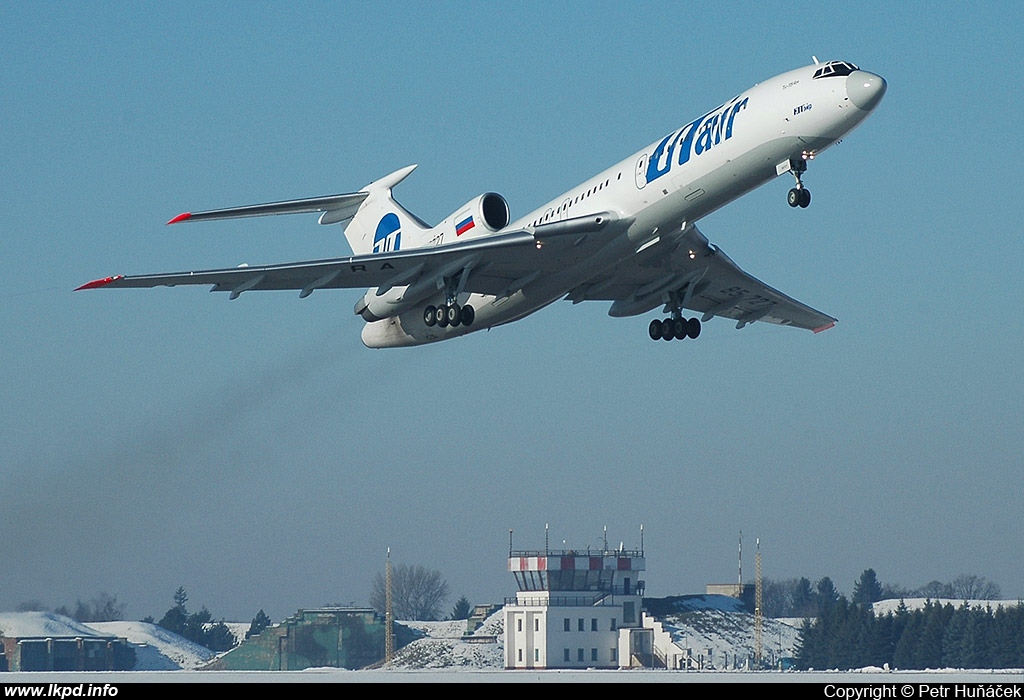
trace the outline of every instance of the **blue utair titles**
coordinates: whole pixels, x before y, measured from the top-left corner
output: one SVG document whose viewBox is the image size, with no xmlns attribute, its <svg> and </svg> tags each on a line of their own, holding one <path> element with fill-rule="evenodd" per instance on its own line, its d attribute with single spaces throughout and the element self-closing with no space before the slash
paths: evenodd
<svg viewBox="0 0 1024 700">
<path fill-rule="evenodd" d="M 722 142 L 732 137 L 735 118 L 738 112 L 746 108 L 749 97 L 741 100 L 737 97 L 724 105 L 704 115 L 685 126 L 680 130 L 668 135 L 659 144 L 649 158 L 645 182 L 649 183 L 665 174 L 675 165 L 682 165 L 688 162 L 692 156 L 698 156 Z"/>
</svg>

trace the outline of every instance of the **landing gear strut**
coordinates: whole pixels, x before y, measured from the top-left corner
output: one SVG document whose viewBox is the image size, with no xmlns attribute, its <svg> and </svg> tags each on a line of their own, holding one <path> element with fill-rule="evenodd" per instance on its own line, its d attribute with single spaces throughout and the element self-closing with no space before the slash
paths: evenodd
<svg viewBox="0 0 1024 700">
<path fill-rule="evenodd" d="M 795 159 L 791 160 L 791 173 L 794 177 L 796 181 L 796 187 L 789 190 L 787 200 L 789 206 L 794 207 L 806 208 L 810 204 L 811 198 L 810 191 L 804 186 L 801 176 L 807 169 L 807 161 L 813 158 L 813 154 L 805 152 L 800 159 Z"/>
</svg>

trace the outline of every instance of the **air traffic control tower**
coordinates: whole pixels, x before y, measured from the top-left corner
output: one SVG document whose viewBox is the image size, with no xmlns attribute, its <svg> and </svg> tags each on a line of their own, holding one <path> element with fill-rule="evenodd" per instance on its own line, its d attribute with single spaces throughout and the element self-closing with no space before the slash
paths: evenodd
<svg viewBox="0 0 1024 700">
<path fill-rule="evenodd" d="M 629 631 L 640 626 L 644 582 L 638 578 L 645 569 L 644 550 L 609 549 L 606 542 L 601 550 L 544 549 L 539 551 L 513 550 L 510 531 L 508 570 L 514 574 L 518 590 L 516 597 L 505 601 L 505 667 L 509 669 L 567 668 L 616 668 L 629 665 L 635 644 Z"/>
</svg>

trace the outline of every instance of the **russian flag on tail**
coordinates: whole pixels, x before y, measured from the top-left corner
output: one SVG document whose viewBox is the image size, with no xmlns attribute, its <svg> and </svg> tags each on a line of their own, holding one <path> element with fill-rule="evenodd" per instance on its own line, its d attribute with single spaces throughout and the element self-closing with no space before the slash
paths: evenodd
<svg viewBox="0 0 1024 700">
<path fill-rule="evenodd" d="M 475 223 L 474 219 L 472 215 L 471 215 L 465 219 L 457 224 L 455 230 L 457 236 L 461 235 L 475 227 Z"/>
</svg>

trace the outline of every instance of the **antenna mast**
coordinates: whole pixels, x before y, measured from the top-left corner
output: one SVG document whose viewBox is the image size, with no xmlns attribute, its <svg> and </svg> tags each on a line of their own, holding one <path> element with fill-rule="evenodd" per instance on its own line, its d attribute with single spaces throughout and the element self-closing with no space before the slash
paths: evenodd
<svg viewBox="0 0 1024 700">
<path fill-rule="evenodd" d="M 738 580 L 737 582 L 740 587 L 740 593 L 742 596 L 742 586 L 743 582 L 742 577 L 742 532 L 740 529 L 739 534 L 738 557 Z"/>
<path fill-rule="evenodd" d="M 390 558 L 390 547 L 388 547 L 387 552 L 385 584 L 386 606 L 385 619 L 386 630 L 385 639 L 385 664 L 390 667 L 393 661 L 394 653 L 393 619 L 392 602 L 392 566 Z"/>
<path fill-rule="evenodd" d="M 763 625 L 762 594 L 761 555 L 759 545 L 759 537 L 756 541 L 755 568 L 755 667 L 758 669 L 762 668 L 762 629 Z"/>
</svg>

